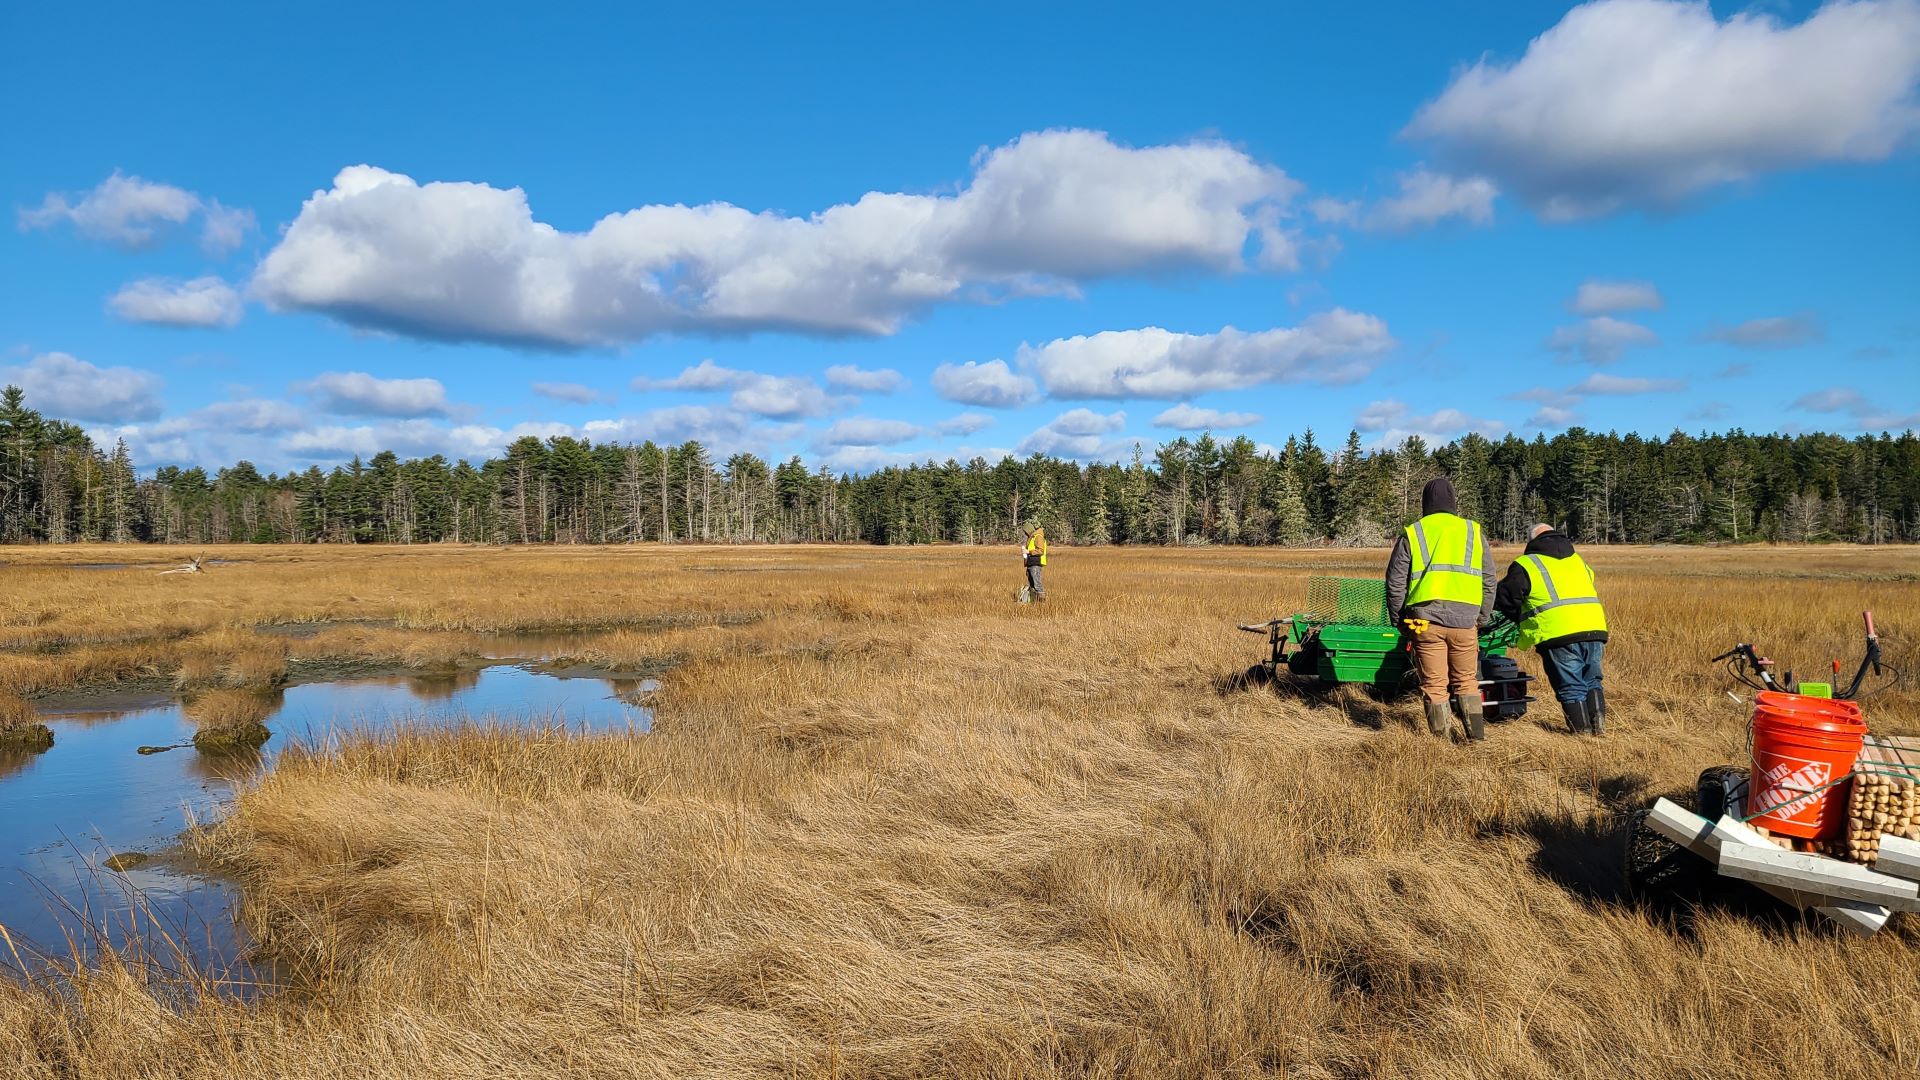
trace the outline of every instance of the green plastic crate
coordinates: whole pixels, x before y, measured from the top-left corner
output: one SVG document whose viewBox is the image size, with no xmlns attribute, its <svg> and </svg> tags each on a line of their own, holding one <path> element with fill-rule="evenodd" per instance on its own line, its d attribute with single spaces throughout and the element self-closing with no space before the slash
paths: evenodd
<svg viewBox="0 0 1920 1080">
<path fill-rule="evenodd" d="M 1400 652 L 1375 653 L 1324 654 L 1319 660 L 1318 673 L 1321 680 L 1344 683 L 1370 683 L 1389 688 L 1398 686 L 1408 670 L 1406 654 Z"/>
<path fill-rule="evenodd" d="M 1390 627 L 1329 624 L 1321 628 L 1319 637 L 1325 647 L 1335 653 L 1356 652 L 1376 654 L 1390 652 L 1401 647 L 1401 635 Z"/>
</svg>

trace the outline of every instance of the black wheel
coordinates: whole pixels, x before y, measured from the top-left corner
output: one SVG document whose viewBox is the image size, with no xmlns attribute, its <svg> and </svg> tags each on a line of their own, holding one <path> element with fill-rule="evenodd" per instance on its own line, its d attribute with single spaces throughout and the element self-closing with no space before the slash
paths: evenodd
<svg viewBox="0 0 1920 1080">
<path fill-rule="evenodd" d="M 1741 766 L 1723 765 L 1708 768 L 1701 773 L 1696 783 L 1694 812 L 1710 821 L 1716 821 L 1731 810 L 1744 807 L 1751 769 Z"/>
<path fill-rule="evenodd" d="M 1645 823 L 1651 809 L 1633 811 L 1627 820 L 1624 837 L 1623 867 L 1626 886 L 1630 895 L 1643 898 L 1671 893 L 1679 886 L 1695 879 L 1704 863 L 1700 859 L 1655 831 Z"/>
<path fill-rule="evenodd" d="M 1244 690 L 1256 689 L 1268 686 L 1274 682 L 1274 673 L 1272 668 L 1265 664 L 1257 664 L 1248 668 L 1237 677 L 1234 688 Z"/>
</svg>

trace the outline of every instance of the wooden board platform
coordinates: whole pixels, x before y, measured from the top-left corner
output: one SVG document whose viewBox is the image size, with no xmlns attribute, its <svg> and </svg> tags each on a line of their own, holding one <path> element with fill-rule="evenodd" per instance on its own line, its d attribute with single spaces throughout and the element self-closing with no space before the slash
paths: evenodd
<svg viewBox="0 0 1920 1080">
<path fill-rule="evenodd" d="M 1856 761 L 1855 770 L 1870 769 L 1875 765 L 1886 766 L 1880 770 L 1920 780 L 1920 736 L 1870 736 Z"/>
</svg>

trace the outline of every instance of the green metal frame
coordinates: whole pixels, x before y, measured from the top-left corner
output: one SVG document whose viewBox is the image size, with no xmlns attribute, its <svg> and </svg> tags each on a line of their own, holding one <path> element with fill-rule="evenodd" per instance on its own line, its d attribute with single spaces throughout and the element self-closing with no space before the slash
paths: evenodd
<svg viewBox="0 0 1920 1080">
<path fill-rule="evenodd" d="M 1369 683 L 1385 691 L 1399 690 L 1412 675 L 1404 630 L 1386 623 L 1384 584 L 1380 580 L 1317 576 L 1309 580 L 1308 609 L 1270 624 L 1273 653 L 1269 662 L 1276 673 L 1284 666 L 1304 675 L 1293 659 L 1304 650 L 1312 658 L 1314 675 L 1327 683 Z M 1519 627 L 1497 612 L 1479 634 L 1480 647 L 1489 656 L 1502 656 L 1518 641 Z"/>
</svg>

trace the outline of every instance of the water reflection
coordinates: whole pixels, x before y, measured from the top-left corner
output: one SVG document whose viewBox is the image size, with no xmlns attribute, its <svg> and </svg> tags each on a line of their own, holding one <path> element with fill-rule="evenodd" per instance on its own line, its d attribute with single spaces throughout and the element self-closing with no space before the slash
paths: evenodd
<svg viewBox="0 0 1920 1080">
<path fill-rule="evenodd" d="M 40 752 L 9 748 L 0 748 L 0 782 L 30 766 L 39 755 Z"/>
<path fill-rule="evenodd" d="M 83 925 L 101 928 L 114 945 L 145 942 L 159 929 L 172 928 L 206 965 L 223 966 L 238 954 L 226 886 L 159 859 L 123 873 L 103 869 L 106 858 L 120 852 L 165 850 L 191 820 L 206 820 L 230 800 L 237 786 L 260 773 L 290 741 L 325 742 L 342 734 L 455 726 L 470 719 L 531 726 L 557 723 L 583 731 L 645 731 L 650 711 L 631 702 L 640 681 L 626 677 L 558 678 L 527 667 L 500 665 L 447 676 L 385 678 L 296 685 L 273 691 L 214 690 L 181 699 L 147 696 L 117 701 L 121 708 L 58 708 L 42 713 L 56 735 L 54 748 L 42 754 L 0 754 L 0 921 L 21 945 L 53 957 L 104 944 L 84 937 Z M 263 748 L 204 754 L 188 746 L 198 724 L 263 720 L 275 734 Z M 141 755 L 139 746 L 181 748 Z"/>
<path fill-rule="evenodd" d="M 485 668 L 463 668 L 450 671 L 421 674 L 405 681 L 409 690 L 415 698 L 422 701 L 445 702 L 461 692 L 477 687 Z"/>
</svg>

